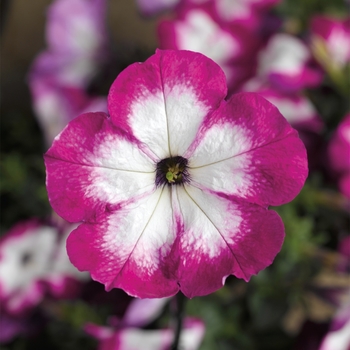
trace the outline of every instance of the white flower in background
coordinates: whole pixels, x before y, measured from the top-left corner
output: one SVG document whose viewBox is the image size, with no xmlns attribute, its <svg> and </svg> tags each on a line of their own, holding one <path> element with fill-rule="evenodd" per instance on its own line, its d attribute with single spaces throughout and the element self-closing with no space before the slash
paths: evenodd
<svg viewBox="0 0 350 350">
<path fill-rule="evenodd" d="M 321 81 L 322 77 L 320 72 L 309 65 L 310 61 L 312 57 L 309 48 L 298 38 L 288 34 L 280 33 L 274 35 L 268 42 L 265 48 L 260 51 L 258 58 L 257 73 L 255 77 L 246 83 L 245 91 L 256 91 L 267 84 L 276 89 L 288 92 L 294 92 L 306 87 L 310 87 L 318 85 Z"/>
<path fill-rule="evenodd" d="M 57 290 L 54 294 L 60 297 L 60 291 L 67 296 L 67 282 L 74 278 L 74 281 L 87 279 L 87 275 L 79 272 L 70 264 L 67 254 L 62 249 L 65 245 L 65 237 L 60 235 L 57 228 L 41 224 L 35 220 L 31 220 L 17 224 L 6 234 L 0 239 L 0 300 L 4 309 L 11 314 L 18 314 L 24 312 L 40 303 L 46 294 L 55 286 Z"/>
</svg>

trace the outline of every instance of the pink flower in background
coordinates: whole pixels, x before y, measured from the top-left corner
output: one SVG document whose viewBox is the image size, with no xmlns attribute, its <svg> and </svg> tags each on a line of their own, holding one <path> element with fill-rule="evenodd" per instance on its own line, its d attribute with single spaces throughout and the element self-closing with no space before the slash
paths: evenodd
<svg viewBox="0 0 350 350">
<path fill-rule="evenodd" d="M 107 111 L 106 103 L 107 105 L 106 97 L 91 97 L 83 90 L 79 88 L 62 85 L 59 84 L 48 76 L 42 76 L 42 72 L 38 71 L 32 70 L 31 90 L 33 97 L 34 108 L 35 114 L 38 118 L 44 133 L 48 146 L 54 138 L 67 124 L 71 120 L 77 115 L 89 111 Z"/>
<path fill-rule="evenodd" d="M 132 301 L 127 310 L 126 313 L 121 321 L 110 320 L 111 326 L 109 327 L 100 326 L 93 324 L 88 324 L 84 327 L 86 332 L 99 340 L 99 350 L 115 350 L 138 349 L 142 343 L 142 350 L 166 350 L 170 348 L 174 337 L 174 333 L 172 329 L 152 330 L 145 330 L 140 328 L 150 323 L 158 317 L 165 304 L 168 300 L 165 298 L 161 299 L 144 299 L 140 300 L 136 299 Z M 196 319 L 188 318 L 184 320 L 184 327 L 181 333 L 179 348 L 185 350 L 194 350 L 198 349 L 203 338 L 205 329 L 203 322 Z"/>
<path fill-rule="evenodd" d="M 74 287 L 74 292 L 78 280 L 86 280 L 89 276 L 78 271 L 70 264 L 66 253 L 61 249 L 65 246 L 64 237 L 60 237 L 57 228 L 40 224 L 34 220 L 20 223 L 15 226 L 6 234 L 0 239 L 0 299 L 2 303 L 2 307 L 11 314 L 17 314 L 25 312 L 40 303 L 49 290 L 57 296 L 69 295 L 70 292 L 69 287 Z"/>
<path fill-rule="evenodd" d="M 339 67 L 344 66 L 350 62 L 350 17 L 343 19 L 338 19 L 320 15 L 313 18 L 311 24 L 311 32 L 316 56 L 323 62 L 327 64 L 326 61 L 330 64 Z"/>
<path fill-rule="evenodd" d="M 265 48 L 261 50 L 258 56 L 258 62 L 256 76 L 245 84 L 245 91 L 257 91 L 267 85 L 279 91 L 289 92 L 295 92 L 303 88 L 315 86 L 321 84 L 322 76 L 320 72 L 309 65 L 311 58 L 311 54 L 309 48 L 299 39 L 289 34 L 279 33 L 270 38 Z"/>
<path fill-rule="evenodd" d="M 288 34 L 279 33 L 270 38 L 265 48 L 261 50 L 258 56 L 258 60 L 256 76 L 249 80 L 243 85 L 242 90 L 258 93 L 276 106 L 291 125 L 301 131 L 319 133 L 323 127 L 323 123 L 316 109 L 308 98 L 301 93 L 302 88 L 313 86 L 321 83 L 322 76 L 320 72 L 309 66 L 311 55 L 309 49 L 300 39 Z M 308 145 L 308 136 L 304 135 L 303 140 Z"/>
<path fill-rule="evenodd" d="M 56 75 L 58 82 L 65 85 L 85 87 L 98 71 L 99 67 L 107 58 L 107 40 L 108 36 L 105 23 L 106 19 L 107 4 L 107 0 L 56 0 L 49 8 L 47 19 L 46 37 L 49 49 L 41 55 L 52 55 L 50 61 L 55 61 L 56 67 L 60 67 Z M 59 66 L 61 61 L 62 67 Z"/>
<path fill-rule="evenodd" d="M 192 9 L 183 13 L 183 18 L 174 21 L 166 20 L 160 23 L 158 30 L 161 47 L 169 49 L 178 49 L 189 50 L 199 52 L 204 54 L 219 64 L 224 71 L 229 81 L 232 77 L 232 71 L 229 62 L 232 58 L 242 54 L 241 42 L 229 31 L 221 27 L 212 17 L 210 13 L 204 9 L 198 9 Z"/>
<path fill-rule="evenodd" d="M 255 53 L 263 42 L 262 30 L 259 25 L 253 26 L 250 22 L 248 25 L 236 22 L 228 23 L 222 20 L 218 15 L 214 2 L 204 2 L 203 4 L 182 6 L 176 11 L 177 17 L 174 19 L 166 19 L 159 22 L 158 29 L 158 35 L 161 49 L 172 49 L 189 50 L 201 53 L 212 59 L 224 70 L 230 90 L 236 90 L 239 85 L 253 74 L 256 63 Z M 258 31 L 255 27 L 259 27 Z"/>
<path fill-rule="evenodd" d="M 113 316 L 108 319 L 109 326 L 114 328 L 114 330 L 119 330 L 127 328 L 141 328 L 146 326 L 156 320 L 160 316 L 164 309 L 165 305 L 169 302 L 169 298 L 140 299 L 133 298 L 129 304 L 122 319 Z M 87 324 L 84 328 L 89 334 L 96 335 L 95 330 L 101 328 L 93 324 Z M 113 330 L 109 328 L 109 333 L 112 334 Z M 101 327 L 102 330 L 107 327 Z"/>
<path fill-rule="evenodd" d="M 350 347 L 350 304 L 348 303 L 347 305 L 343 305 L 338 311 L 334 318 L 329 331 L 324 338 L 319 349 L 320 350 L 348 350 Z"/>
<path fill-rule="evenodd" d="M 50 261 L 55 249 L 57 236 L 55 229 L 51 227 L 44 227 L 33 221 L 34 222 L 27 222 L 16 225 L 8 234 L 2 237 L 0 248 L 0 296 L 4 308 L 10 312 L 17 313 L 36 305 L 42 300 L 45 290 L 41 280 L 48 272 L 48 262 Z"/>
<path fill-rule="evenodd" d="M 86 91 L 87 86 L 98 71 L 102 63 L 106 61 L 107 55 L 106 41 L 107 35 L 105 26 L 106 8 L 106 0 L 57 0 L 49 7 L 46 30 L 48 49 L 40 54 L 34 62 L 29 75 L 29 83 L 33 99 L 34 109 L 45 135 L 47 143 L 51 144 L 53 139 L 65 126 L 71 120 L 77 115 L 87 111 L 106 111 L 106 97 L 89 96 Z"/>
<path fill-rule="evenodd" d="M 330 165 L 330 169 L 332 170 L 334 175 L 338 178 L 338 183 L 340 190 L 346 197 L 350 198 L 350 114 L 347 114 L 344 118 L 338 127 L 329 143 L 328 152 L 328 156 Z"/>
<path fill-rule="evenodd" d="M 81 54 L 90 53 L 94 55 L 102 48 L 106 38 L 106 31 L 104 17 L 106 13 L 106 0 L 76 0 L 72 1 L 64 0 L 56 0 L 53 5 L 49 8 L 48 15 L 49 24 L 47 30 L 47 40 L 50 44 L 52 50 L 58 52 L 67 53 L 72 52 L 77 53 L 80 49 Z"/>
<path fill-rule="evenodd" d="M 91 324 L 86 327 L 86 331 L 100 341 L 99 344 L 98 350 L 115 350 L 138 349 L 142 343 L 142 350 L 168 350 L 173 342 L 174 333 L 172 329 L 150 330 L 145 330 L 132 327 L 120 330 L 115 330 L 110 327 L 105 327 Z M 180 340 L 180 349 L 185 350 L 198 350 L 204 335 L 204 326 L 202 322 L 195 319 L 189 318 L 184 320 L 184 327 L 181 333 Z"/>
<path fill-rule="evenodd" d="M 93 279 L 105 284 L 107 289 L 122 288 L 129 294 L 143 298 L 153 298 L 173 295 L 180 290 L 188 297 L 208 294 L 220 288 L 228 275 L 233 274 L 248 281 L 252 275 L 269 265 L 281 248 L 284 236 L 283 224 L 276 213 L 267 209 L 269 205 L 280 205 L 293 199 L 302 187 L 308 172 L 305 149 L 298 136 L 274 106 L 256 94 L 240 93 L 226 101 L 227 88 L 224 73 L 214 62 L 201 54 L 188 51 L 158 51 L 144 63 L 135 63 L 121 73 L 111 87 L 108 99 L 109 116 L 103 113 L 89 113 L 75 118 L 55 140 L 45 157 L 49 199 L 55 211 L 69 222 L 84 222 L 68 237 L 67 248 L 71 261 L 78 269 L 90 272 Z"/>
</svg>

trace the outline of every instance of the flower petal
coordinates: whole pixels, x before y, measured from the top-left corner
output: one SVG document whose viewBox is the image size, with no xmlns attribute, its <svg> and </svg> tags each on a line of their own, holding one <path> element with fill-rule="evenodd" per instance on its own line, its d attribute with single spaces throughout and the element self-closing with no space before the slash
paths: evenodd
<svg viewBox="0 0 350 350">
<path fill-rule="evenodd" d="M 175 231 L 172 217 L 171 194 L 169 186 L 157 189 L 153 194 L 144 197 L 134 202 L 123 205 L 116 211 L 109 213 L 102 213 L 94 223 L 84 223 L 71 233 L 67 241 L 68 254 L 73 264 L 80 270 L 90 271 L 92 278 L 106 285 L 106 289 L 121 288 L 131 295 L 143 298 L 149 298 L 169 296 L 175 294 L 179 288 L 171 273 L 172 269 L 167 269 L 169 263 L 165 264 L 163 260 L 168 254 L 175 239 Z"/>
<path fill-rule="evenodd" d="M 122 321 L 123 327 L 141 327 L 145 326 L 149 324 L 159 317 L 161 313 L 164 309 L 165 305 L 169 300 L 169 298 L 155 298 L 153 299 L 133 299 L 129 305 L 125 313 Z"/>
<path fill-rule="evenodd" d="M 51 204 L 57 213 L 69 221 L 76 222 L 89 219 L 88 217 L 105 211 L 107 207 L 111 210 L 123 201 L 130 200 L 135 197 L 154 190 L 155 170 L 153 163 L 141 150 L 138 144 L 126 138 L 110 121 L 104 113 L 90 113 L 80 116 L 73 120 L 55 140 L 53 145 L 45 155 L 45 161 L 47 169 L 47 187 Z"/>
<path fill-rule="evenodd" d="M 281 113 L 292 126 L 298 130 L 305 130 L 317 133 L 320 133 L 324 125 L 324 124 L 316 109 L 309 99 L 301 94 L 288 94 L 282 93 L 278 90 L 270 89 L 269 88 L 256 91 L 262 96 L 277 107 Z"/>
<path fill-rule="evenodd" d="M 181 258 L 178 272 L 181 290 L 188 298 L 208 294 L 222 287 L 226 277 L 231 274 L 248 281 L 252 275 L 257 273 L 272 263 L 273 259 L 280 250 L 284 237 L 283 223 L 277 213 L 240 200 L 233 201 L 202 191 L 191 186 L 185 186 L 185 190 L 179 189 L 177 193 L 183 216 L 183 228 L 184 232 L 179 242 L 179 254 Z"/>
<path fill-rule="evenodd" d="M 208 119 L 199 132 L 195 141 L 184 156 L 189 159 L 191 182 L 196 187 L 243 198 L 253 203 L 261 205 L 280 205 L 293 199 L 301 189 L 308 174 L 306 153 L 305 148 L 296 131 L 292 129 L 276 108 L 266 100 L 256 94 L 250 93 L 236 94 L 213 115 L 216 124 L 212 127 L 212 120 Z"/>
<path fill-rule="evenodd" d="M 134 328 L 127 328 L 120 331 L 115 334 L 115 344 L 119 344 L 119 347 L 111 347 L 111 349 L 139 349 L 142 343 L 142 350 L 166 350 L 170 349 L 174 338 L 174 331 L 170 329 L 152 330 L 145 330 Z M 183 328 L 180 335 L 179 344 L 179 349 L 188 350 L 196 350 L 199 348 L 205 332 L 205 327 L 202 321 L 190 318 L 186 318 L 184 321 Z"/>
<path fill-rule="evenodd" d="M 206 115 L 216 108 L 227 92 L 225 76 L 221 69 L 212 61 L 201 54 L 188 51 L 166 51 L 157 50 L 156 54 L 151 57 L 144 63 L 135 63 L 122 71 L 111 87 L 108 98 L 108 107 L 113 123 L 133 135 L 139 140 L 148 145 L 158 160 L 166 157 L 180 155 L 186 150 L 193 140 L 202 121 Z"/>
</svg>

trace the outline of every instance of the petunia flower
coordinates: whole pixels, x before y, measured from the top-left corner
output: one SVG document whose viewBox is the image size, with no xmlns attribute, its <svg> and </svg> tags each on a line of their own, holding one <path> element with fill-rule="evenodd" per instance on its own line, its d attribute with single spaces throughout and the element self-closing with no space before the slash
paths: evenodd
<svg viewBox="0 0 350 350">
<path fill-rule="evenodd" d="M 40 227 L 38 223 L 30 221 L 16 225 L 8 234 L 2 237 L 0 247 L 0 297 L 5 306 L 10 312 L 17 313 L 39 303 L 43 297 L 44 291 L 44 287 L 39 279 L 48 273 L 48 262 L 52 256 L 55 246 L 56 234 L 54 229 L 50 227 Z"/>
<path fill-rule="evenodd" d="M 99 67 L 106 59 L 107 55 L 107 29 L 105 23 L 107 7 L 107 0 L 55 0 L 49 8 L 47 16 L 46 35 L 46 39 L 48 46 L 47 55 L 52 54 L 54 59 L 65 61 L 65 67 L 67 74 L 59 76 L 60 82 L 75 86 L 79 83 L 85 85 L 96 73 Z"/>
<path fill-rule="evenodd" d="M 302 90 L 304 88 L 314 86 L 321 83 L 322 74 L 311 66 L 311 54 L 309 49 L 300 39 L 288 34 L 280 33 L 272 36 L 265 47 L 258 52 L 258 59 L 256 71 L 256 75 L 252 78 L 244 83 L 240 90 L 258 93 L 276 106 L 291 125 L 298 130 L 303 141 L 308 151 L 309 161 L 309 166 L 312 167 L 318 164 L 319 158 L 319 153 L 320 133 L 324 125 L 322 120 L 315 107 Z"/>
<path fill-rule="evenodd" d="M 311 35 L 314 52 L 320 63 L 329 68 L 341 68 L 350 63 L 350 17 L 343 19 L 339 19 L 318 15 L 312 19 L 311 26 Z"/>
<path fill-rule="evenodd" d="M 209 57 L 219 64 L 224 71 L 229 81 L 232 77 L 232 69 L 229 63 L 230 59 L 241 54 L 242 51 L 241 44 L 233 33 L 221 27 L 212 17 L 210 12 L 200 8 L 185 11 L 179 20 L 166 20 L 160 23 L 158 30 L 160 40 L 162 47 L 175 49 L 190 50 L 202 53 Z"/>
<path fill-rule="evenodd" d="M 49 199 L 54 210 L 69 222 L 83 222 L 67 239 L 67 250 L 72 263 L 80 270 L 89 271 L 93 279 L 105 284 L 107 290 L 121 288 L 131 295 L 143 298 L 172 296 L 180 290 L 188 297 L 208 294 L 222 287 L 227 276 L 232 274 L 247 281 L 271 263 L 281 247 L 284 236 L 283 224 L 277 213 L 268 209 L 268 205 L 280 205 L 293 199 L 302 187 L 308 172 L 305 149 L 297 134 L 274 106 L 258 95 L 251 93 L 236 94 L 226 102 L 227 87 L 224 73 L 216 63 L 201 54 L 188 51 L 158 51 L 145 62 L 132 64 L 120 74 L 111 87 L 108 98 L 109 116 L 103 113 L 88 113 L 75 118 L 56 138 L 45 156 Z"/>
<path fill-rule="evenodd" d="M 115 322 L 113 318 L 109 320 L 110 326 L 100 326 L 90 323 L 86 324 L 84 328 L 87 333 L 99 340 L 99 350 L 122 350 L 139 348 L 142 343 L 142 349 L 149 350 L 166 350 L 170 348 L 174 337 L 174 333 L 172 329 L 151 330 L 147 330 L 140 328 L 149 324 L 158 317 L 168 299 L 164 298 L 162 299 L 134 299 L 130 304 L 122 320 Z M 198 349 L 203 338 L 205 329 L 203 322 L 197 319 L 187 317 L 184 321 L 184 327 L 181 333 L 180 340 L 180 348 L 184 350 L 194 350 Z"/>
<path fill-rule="evenodd" d="M 189 50 L 202 53 L 216 62 L 222 68 L 225 73 L 230 91 L 236 91 L 240 84 L 253 75 L 256 64 L 256 52 L 263 45 L 264 37 L 261 33 L 264 32 L 261 23 L 254 25 L 250 23 L 227 22 L 220 17 L 217 11 L 215 2 L 210 1 L 193 5 L 192 4 L 180 6 L 177 10 L 175 18 L 161 20 L 158 25 L 157 29 L 160 46 L 163 49 L 172 49 Z"/>
<path fill-rule="evenodd" d="M 69 295 L 69 287 L 74 287 L 78 280 L 86 280 L 87 276 L 76 270 L 70 263 L 66 254 L 63 253 L 60 247 L 64 243 L 58 232 L 57 228 L 51 226 L 43 225 L 34 220 L 22 222 L 17 224 L 7 233 L 0 239 L 0 299 L 2 303 L 2 307 L 10 314 L 21 314 L 32 308 L 40 303 L 46 294 L 51 290 L 53 295 L 60 296 L 64 296 Z"/>
<path fill-rule="evenodd" d="M 172 329 L 150 330 L 146 330 L 135 328 L 127 328 L 119 330 L 115 330 L 110 327 L 106 327 L 90 324 L 85 327 L 87 332 L 99 340 L 98 350 L 113 350 L 138 349 L 141 343 L 144 350 L 169 350 L 174 338 L 174 333 Z M 185 350 L 197 350 L 199 347 L 204 335 L 204 325 L 200 320 L 189 318 L 184 320 L 184 327 L 180 336 L 180 349 Z"/>
<path fill-rule="evenodd" d="M 328 156 L 330 168 L 334 175 L 338 180 L 338 185 L 340 190 L 346 197 L 350 198 L 350 113 L 344 117 L 344 118 L 339 125 L 331 139 L 328 148 Z"/>
<path fill-rule="evenodd" d="M 308 47 L 299 39 L 289 34 L 279 33 L 271 37 L 266 46 L 258 53 L 258 62 L 256 76 L 245 84 L 245 89 L 249 91 L 256 91 L 267 83 L 273 88 L 277 90 L 289 93 L 298 91 L 303 88 L 316 86 L 320 84 L 322 79 L 321 73 L 310 65 L 311 59 L 311 53 Z"/>
<path fill-rule="evenodd" d="M 62 131 L 69 121 L 79 114 L 89 111 L 107 111 L 106 103 L 107 104 L 106 98 L 101 96 L 89 96 L 83 89 L 66 85 L 60 85 L 50 74 L 46 75 L 40 70 L 31 70 L 30 87 L 33 100 L 33 107 L 45 137 L 47 145 L 50 145 L 57 134 Z"/>
<path fill-rule="evenodd" d="M 107 43 L 107 31 L 105 26 L 106 10 L 107 4 L 106 0 L 55 0 L 48 10 L 46 28 L 46 35 L 47 49 L 40 54 L 34 62 L 30 80 L 35 79 L 37 74 L 40 77 L 50 77 L 58 86 L 66 86 L 78 88 L 85 88 L 98 71 L 100 66 L 105 62 L 108 56 Z"/>
<path fill-rule="evenodd" d="M 54 137 L 64 128 L 67 123 L 77 115 L 87 111 L 106 111 L 106 98 L 98 96 L 90 96 L 86 91 L 89 83 L 96 75 L 101 65 L 106 61 L 108 56 L 106 42 L 107 35 L 105 26 L 106 6 L 106 0 L 56 0 L 49 8 L 47 18 L 46 31 L 47 49 L 38 55 L 29 71 L 29 86 L 32 94 L 34 111 L 44 132 L 47 143 L 51 144 Z"/>
</svg>

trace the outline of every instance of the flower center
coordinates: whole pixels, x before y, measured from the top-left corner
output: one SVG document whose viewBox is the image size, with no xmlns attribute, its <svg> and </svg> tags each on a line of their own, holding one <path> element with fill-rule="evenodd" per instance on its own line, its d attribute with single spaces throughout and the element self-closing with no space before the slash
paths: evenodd
<svg viewBox="0 0 350 350">
<path fill-rule="evenodd" d="M 28 252 L 24 252 L 21 257 L 20 259 L 20 263 L 22 266 L 26 266 L 30 264 L 33 260 L 33 256 L 32 253 Z"/>
<path fill-rule="evenodd" d="M 164 159 L 157 163 L 156 170 L 156 186 L 159 186 L 167 184 L 170 185 L 175 185 L 182 184 L 189 181 L 189 176 L 187 164 L 188 164 L 188 160 L 180 156 L 173 157 Z"/>
</svg>

